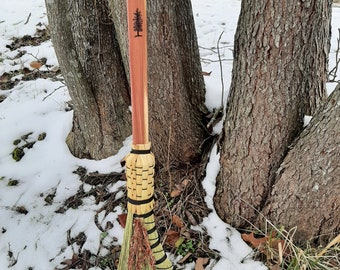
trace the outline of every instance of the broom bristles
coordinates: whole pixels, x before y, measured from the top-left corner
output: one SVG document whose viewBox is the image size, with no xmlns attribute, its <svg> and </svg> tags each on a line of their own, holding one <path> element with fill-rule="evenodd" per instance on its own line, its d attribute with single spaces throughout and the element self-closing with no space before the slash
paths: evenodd
<svg viewBox="0 0 340 270">
<path fill-rule="evenodd" d="M 148 234 L 145 228 L 142 223 L 142 219 L 134 219 L 134 225 L 133 230 L 134 232 L 131 239 L 129 254 L 128 265 L 128 270 L 147 270 L 145 269 L 155 270 L 155 259 L 152 252 L 148 238 Z"/>
<path fill-rule="evenodd" d="M 122 245 L 121 250 L 118 267 L 118 270 L 128 270 L 128 260 L 129 256 L 130 242 L 132 237 L 133 231 L 133 214 L 132 212 L 128 212 L 127 214 L 127 218 L 125 226 L 123 241 Z"/>
</svg>

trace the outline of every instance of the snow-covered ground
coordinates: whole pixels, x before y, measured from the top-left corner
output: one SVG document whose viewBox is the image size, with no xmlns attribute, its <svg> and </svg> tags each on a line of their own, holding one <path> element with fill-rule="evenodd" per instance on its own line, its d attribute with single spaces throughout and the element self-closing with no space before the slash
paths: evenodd
<svg viewBox="0 0 340 270">
<path fill-rule="evenodd" d="M 36 80 L 22 81 L 10 90 L 0 90 L 0 96 L 8 97 L 0 104 L 0 269 L 22 270 L 27 269 L 42 270 L 53 269 L 66 259 L 72 258 L 73 250 L 78 248 L 77 243 L 67 246 L 67 238 L 76 236 L 83 232 L 88 236 L 82 248 L 96 254 L 102 238 L 101 232 L 94 222 L 95 212 L 102 207 L 102 203 L 96 204 L 93 197 L 87 197 L 77 209 L 69 209 L 63 213 L 56 213 L 66 199 L 77 193 L 81 182 L 78 175 L 73 173 L 80 165 L 90 172 L 97 171 L 103 173 L 122 172 L 120 161 L 129 151 L 131 139 L 127 138 L 124 146 L 117 155 L 100 161 L 96 161 L 74 158 L 64 142 L 72 126 L 72 114 L 67 103 L 70 99 L 67 89 L 61 81 L 41 78 Z M 224 87 L 224 99 L 226 99 L 231 78 L 232 60 L 232 44 L 241 2 L 237 0 L 192 0 L 201 54 L 203 71 L 212 73 L 205 77 L 207 90 L 206 103 L 209 109 L 221 106 L 221 95 L 222 91 L 220 65 L 218 59 L 217 48 L 218 40 L 222 64 Z M 47 22 L 44 0 L 1 0 L 0 17 L 0 76 L 7 72 L 25 68 L 32 70 L 30 64 L 37 59 L 46 58 L 48 62 L 40 68 L 41 71 L 56 70 L 58 65 L 51 41 L 45 41 L 37 46 L 25 46 L 12 51 L 6 46 L 11 44 L 13 37 L 21 37 L 25 35 L 34 35 L 37 29 L 44 29 Z M 212 261 L 206 269 L 223 270 L 229 269 L 240 270 L 258 270 L 267 269 L 262 263 L 251 260 L 252 250 L 244 243 L 237 231 L 221 221 L 214 211 L 196 229 L 205 227 L 212 238 L 210 248 L 220 252 L 221 260 L 217 263 Z M 213 209 L 212 199 L 215 188 L 215 179 L 219 169 L 219 158 L 214 147 L 207 169 L 207 175 L 203 184 L 207 192 L 206 203 Z M 99 215 L 98 222 L 104 225 L 109 220 L 114 226 L 107 231 L 106 241 L 122 241 L 123 230 L 117 222 L 117 216 L 123 211 L 118 206 L 109 216 Z M 334 67 L 340 16 L 340 9 L 336 7 L 333 11 L 333 33 L 330 66 Z M 12 157 L 13 149 L 22 147 L 25 154 L 18 163 Z M 111 187 L 112 192 L 125 184 L 120 180 Z M 54 195 L 52 204 L 45 197 L 49 194 Z M 17 55 L 24 49 L 27 53 L 20 57 Z M 185 269 L 195 269 L 193 262 Z M 84 184 L 85 191 L 91 189 L 90 185 Z M 34 142 L 34 147 L 28 148 L 29 144 Z M 122 192 L 116 196 L 123 196 Z"/>
</svg>

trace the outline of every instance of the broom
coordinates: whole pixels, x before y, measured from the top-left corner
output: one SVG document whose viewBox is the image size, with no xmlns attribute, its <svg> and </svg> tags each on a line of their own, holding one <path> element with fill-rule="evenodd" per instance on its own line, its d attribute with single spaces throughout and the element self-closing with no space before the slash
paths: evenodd
<svg viewBox="0 0 340 270">
<path fill-rule="evenodd" d="M 127 208 L 128 212 L 118 269 L 120 270 L 159 269 L 164 269 L 173 270 L 172 264 L 164 252 L 155 224 L 153 209 L 154 207 L 154 168 L 155 162 L 154 155 L 150 152 L 151 144 L 149 141 L 148 128 L 148 107 L 147 84 L 147 31 L 146 0 L 127 0 L 128 33 L 129 41 L 130 78 L 132 113 L 132 149 L 125 159 L 126 165 L 127 191 Z"/>
</svg>

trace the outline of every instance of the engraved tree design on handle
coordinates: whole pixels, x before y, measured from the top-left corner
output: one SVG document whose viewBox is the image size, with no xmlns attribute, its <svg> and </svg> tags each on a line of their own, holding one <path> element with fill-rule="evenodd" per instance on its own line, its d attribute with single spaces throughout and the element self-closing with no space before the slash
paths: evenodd
<svg viewBox="0 0 340 270">
<path fill-rule="evenodd" d="M 135 37 L 140 37 L 143 36 L 139 33 L 143 31 L 143 22 L 142 15 L 141 11 L 137 8 L 135 14 L 134 12 L 133 25 L 133 29 L 136 33 Z"/>
</svg>

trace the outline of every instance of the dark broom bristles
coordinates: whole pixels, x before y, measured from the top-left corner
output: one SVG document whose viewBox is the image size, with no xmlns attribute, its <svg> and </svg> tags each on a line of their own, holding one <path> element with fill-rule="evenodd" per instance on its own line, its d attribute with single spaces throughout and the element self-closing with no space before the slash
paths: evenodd
<svg viewBox="0 0 340 270">
<path fill-rule="evenodd" d="M 134 219 L 133 233 L 131 239 L 129 252 L 128 265 L 128 270 L 144 270 L 146 269 L 151 270 L 155 270 L 155 260 L 149 243 L 148 236 L 147 232 L 140 219 Z"/>
</svg>

